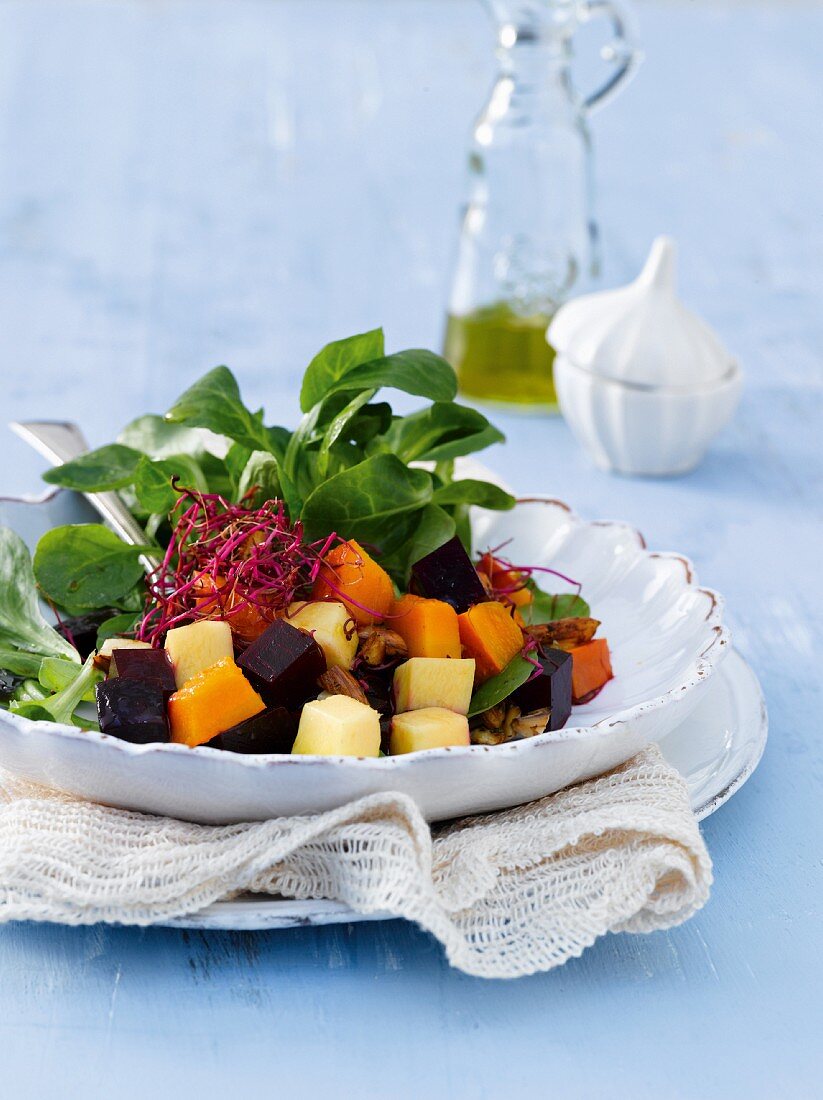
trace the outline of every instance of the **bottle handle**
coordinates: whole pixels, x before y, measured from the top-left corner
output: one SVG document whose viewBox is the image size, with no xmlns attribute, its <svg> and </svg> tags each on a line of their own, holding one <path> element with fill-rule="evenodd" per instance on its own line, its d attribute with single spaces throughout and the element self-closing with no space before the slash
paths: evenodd
<svg viewBox="0 0 823 1100">
<path fill-rule="evenodd" d="M 601 57 L 616 67 L 607 80 L 598 88 L 583 100 L 583 105 L 587 113 L 597 109 L 614 96 L 626 82 L 633 77 L 643 57 L 642 53 L 629 31 L 629 20 L 621 8 L 610 0 L 581 0 L 579 10 L 579 22 L 588 22 L 596 18 L 606 18 L 610 21 L 613 34 L 612 41 L 601 49 Z"/>
</svg>

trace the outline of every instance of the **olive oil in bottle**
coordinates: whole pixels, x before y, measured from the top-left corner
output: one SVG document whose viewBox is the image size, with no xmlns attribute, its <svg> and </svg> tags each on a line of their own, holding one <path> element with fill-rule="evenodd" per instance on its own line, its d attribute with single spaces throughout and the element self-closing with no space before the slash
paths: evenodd
<svg viewBox="0 0 823 1100">
<path fill-rule="evenodd" d="M 522 316 L 504 301 L 460 315 L 449 313 L 447 320 L 444 355 L 456 370 L 460 391 L 467 397 L 496 404 L 518 407 L 524 411 L 558 411 L 552 372 L 555 353 L 546 341 L 546 331 L 552 315 L 542 312 Z"/>
</svg>

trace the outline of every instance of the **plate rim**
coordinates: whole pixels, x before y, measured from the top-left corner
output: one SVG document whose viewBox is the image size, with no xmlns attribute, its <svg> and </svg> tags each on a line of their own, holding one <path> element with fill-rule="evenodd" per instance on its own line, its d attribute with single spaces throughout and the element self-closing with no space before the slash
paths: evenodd
<svg viewBox="0 0 823 1100">
<path fill-rule="evenodd" d="M 692 809 L 696 819 L 701 822 L 713 814 L 736 794 L 752 775 L 761 762 L 768 741 L 769 727 L 768 710 L 764 693 L 758 677 L 751 665 L 737 649 L 733 647 L 730 657 L 740 661 L 751 678 L 753 689 L 757 692 L 758 713 L 757 737 L 752 743 L 752 747 L 740 769 L 723 788 Z"/>
</svg>

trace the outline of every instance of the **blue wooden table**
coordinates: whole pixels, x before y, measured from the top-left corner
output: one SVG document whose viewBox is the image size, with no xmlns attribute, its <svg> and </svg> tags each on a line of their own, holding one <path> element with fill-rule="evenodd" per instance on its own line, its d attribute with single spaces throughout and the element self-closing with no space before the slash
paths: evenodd
<svg viewBox="0 0 823 1100">
<path fill-rule="evenodd" d="M 715 3 L 640 4 L 637 9 L 647 60 L 633 87 L 594 121 L 607 282 L 634 275 L 654 234 L 666 230 L 682 242 L 682 293 L 720 330 L 748 373 L 740 414 L 696 473 L 675 482 L 620 480 L 593 470 L 560 421 L 499 419 L 513 441 L 488 457 L 518 489 L 557 493 L 588 517 L 626 518 L 656 547 L 689 553 L 703 580 L 725 593 L 736 643 L 761 676 L 771 711 L 772 736 L 761 768 L 737 797 L 704 824 L 717 879 L 707 908 L 667 935 L 609 937 L 557 972 L 509 983 L 476 981 L 449 970 L 431 938 L 399 921 L 262 934 L 219 934 L 13 925 L 0 928 L 0 1094 L 6 1099 L 242 1096 L 431 1097 L 816 1097 L 821 1090 L 821 861 L 823 785 L 821 674 L 821 470 L 823 327 L 823 9 L 803 3 Z M 327 340 L 382 323 L 390 346 L 438 345 L 461 186 L 466 127 L 488 88 L 491 30 L 472 0 L 97 3 L 20 1 L 0 3 L 0 390 L 4 417 L 76 417 L 99 443 L 138 411 L 161 411 L 192 378 L 220 361 L 237 370 L 248 398 L 288 420 L 297 412 L 293 388 L 308 358 Z M 40 464 L 7 434 L 0 438 L 0 492 L 36 489 Z"/>
</svg>

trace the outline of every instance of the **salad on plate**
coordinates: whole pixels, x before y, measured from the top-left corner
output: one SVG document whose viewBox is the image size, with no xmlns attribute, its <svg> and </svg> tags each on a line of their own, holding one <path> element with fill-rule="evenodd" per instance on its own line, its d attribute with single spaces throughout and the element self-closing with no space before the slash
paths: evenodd
<svg viewBox="0 0 823 1100">
<path fill-rule="evenodd" d="M 70 524 L 46 531 L 32 556 L 14 531 L 0 527 L 0 706 L 24 717 L 92 729 L 135 744 L 167 742 L 237 753 L 377 757 L 451 746 L 497 745 L 562 729 L 574 704 L 590 701 L 612 676 L 609 648 L 574 580 L 551 569 L 508 560 L 506 545 L 472 546 L 470 509 L 511 510 L 516 499 L 495 482 L 455 476 L 455 461 L 504 439 L 479 411 L 455 403 L 456 379 L 447 361 L 418 348 L 386 355 L 380 329 L 328 344 L 307 366 L 299 396 L 303 417 L 294 430 L 266 425 L 263 412 L 247 409 L 231 371 L 218 366 L 189 388 L 164 416 L 144 415 L 126 426 L 115 441 L 45 473 L 47 483 L 88 494 L 117 491 L 146 533 L 142 545 L 129 545 L 101 523 Z M 377 393 L 387 387 L 426 400 L 420 410 L 400 416 Z M 52 608 L 54 627 L 45 619 L 41 601 Z"/>
</svg>

